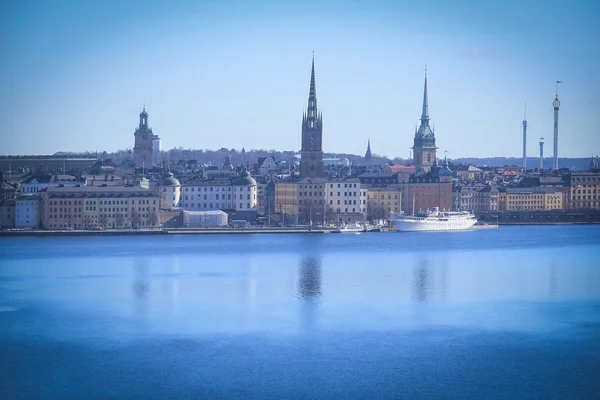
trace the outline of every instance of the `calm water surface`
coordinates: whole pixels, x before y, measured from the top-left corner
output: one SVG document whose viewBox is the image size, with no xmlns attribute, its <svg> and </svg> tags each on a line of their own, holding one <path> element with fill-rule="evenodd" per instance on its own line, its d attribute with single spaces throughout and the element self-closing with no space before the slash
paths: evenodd
<svg viewBox="0 0 600 400">
<path fill-rule="evenodd" d="M 178 399 L 263 398 L 283 399 L 446 398 L 523 398 L 600 399 L 600 226 L 548 226 L 544 227 L 511 227 L 471 232 L 326 235 L 191 235 L 156 237 L 0 238 L 0 399 Z"/>
</svg>

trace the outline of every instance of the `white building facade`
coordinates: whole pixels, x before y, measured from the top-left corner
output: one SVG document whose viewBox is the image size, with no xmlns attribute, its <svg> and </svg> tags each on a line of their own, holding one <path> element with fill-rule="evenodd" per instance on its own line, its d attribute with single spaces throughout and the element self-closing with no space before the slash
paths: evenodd
<svg viewBox="0 0 600 400">
<path fill-rule="evenodd" d="M 194 179 L 184 182 L 182 196 L 180 205 L 183 209 L 192 211 L 218 209 L 223 210 L 248 211 L 256 211 L 257 207 L 257 184 L 247 171 L 243 171 L 240 176 L 230 179 L 214 179 L 210 180 L 200 179 Z"/>
<path fill-rule="evenodd" d="M 361 185 L 358 178 L 352 178 L 348 179 L 341 179 L 327 180 L 325 187 L 325 203 L 336 213 L 340 215 L 341 220 L 348 222 L 362 221 L 366 218 L 367 208 L 367 189 L 361 189 Z"/>
<path fill-rule="evenodd" d="M 15 201 L 15 228 L 39 228 L 41 220 L 40 205 L 40 200 L 39 196 L 30 193 L 19 196 Z"/>
</svg>

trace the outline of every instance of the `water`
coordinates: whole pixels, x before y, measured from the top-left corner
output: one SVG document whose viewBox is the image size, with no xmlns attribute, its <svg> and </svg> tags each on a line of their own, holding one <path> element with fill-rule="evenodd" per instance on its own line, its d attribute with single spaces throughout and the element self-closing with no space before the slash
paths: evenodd
<svg viewBox="0 0 600 400">
<path fill-rule="evenodd" d="M 268 398 L 278 399 L 453 398 L 549 398 L 597 399 L 600 392 L 600 226 L 547 226 L 543 227 L 504 227 L 474 232 L 324 235 L 191 235 L 156 237 L 0 238 L 0 399 L 173 399 Z"/>
</svg>

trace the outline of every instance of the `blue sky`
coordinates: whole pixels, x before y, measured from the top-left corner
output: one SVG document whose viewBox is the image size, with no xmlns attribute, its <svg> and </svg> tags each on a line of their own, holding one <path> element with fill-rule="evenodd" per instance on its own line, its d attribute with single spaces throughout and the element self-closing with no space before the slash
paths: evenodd
<svg viewBox="0 0 600 400">
<path fill-rule="evenodd" d="M 521 127 L 525 101 L 529 126 L 528 155 L 537 155 L 539 137 L 546 137 L 546 154 L 552 154 L 553 106 L 556 79 L 565 82 L 558 88 L 561 101 L 559 156 L 584 157 L 600 153 L 600 132 L 597 121 L 600 109 L 600 3 L 593 1 L 255 1 L 38 1 L 9 0 L 0 3 L 0 154 L 27 154 L 131 148 L 140 110 L 145 102 L 151 125 L 163 141 L 163 148 L 258 148 L 298 151 L 300 146 L 301 116 L 307 102 L 312 49 L 315 53 L 318 103 L 324 119 L 323 147 L 326 152 L 364 153 L 369 136 L 374 153 L 407 158 L 421 109 L 424 68 L 428 68 L 429 108 L 440 152 L 447 151 L 449 157 L 521 155 Z"/>
</svg>

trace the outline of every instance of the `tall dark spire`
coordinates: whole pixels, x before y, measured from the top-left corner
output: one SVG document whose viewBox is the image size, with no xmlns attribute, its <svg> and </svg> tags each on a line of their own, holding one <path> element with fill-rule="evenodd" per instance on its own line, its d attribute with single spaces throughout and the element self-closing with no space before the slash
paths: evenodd
<svg viewBox="0 0 600 400">
<path fill-rule="evenodd" d="M 314 56 L 314 52 L 313 50 L 312 64 L 311 73 L 311 77 L 309 93 L 309 109 L 311 105 L 311 99 L 314 99 L 314 106 L 316 110 L 316 88 L 315 77 Z"/>
<path fill-rule="evenodd" d="M 424 87 L 423 104 L 421 120 L 421 124 L 424 125 L 428 125 L 429 121 L 428 106 L 427 83 L 427 68 L 425 68 L 425 76 Z"/>
<path fill-rule="evenodd" d="M 316 87 L 314 55 L 313 50 L 310 85 L 308 101 L 308 106 L 303 114 L 302 125 L 302 139 L 300 168 L 302 177 L 322 177 L 324 174 L 322 156 L 323 158 L 322 145 L 322 113 L 317 109 Z"/>
<path fill-rule="evenodd" d="M 370 161 L 372 157 L 372 154 L 370 144 L 370 137 L 368 140 L 368 144 L 367 149 L 365 155 L 365 161 Z"/>
</svg>

